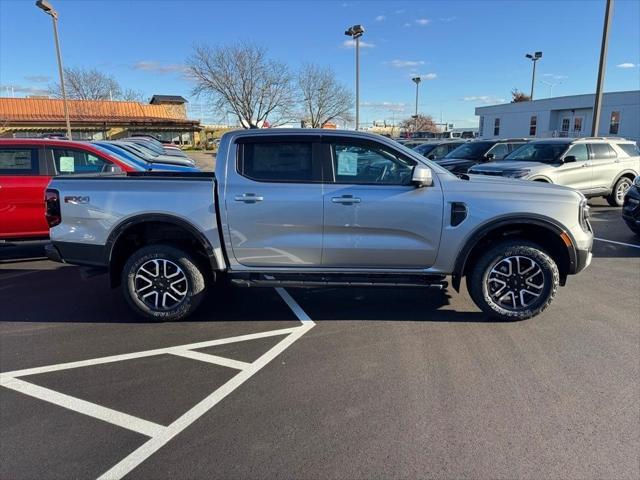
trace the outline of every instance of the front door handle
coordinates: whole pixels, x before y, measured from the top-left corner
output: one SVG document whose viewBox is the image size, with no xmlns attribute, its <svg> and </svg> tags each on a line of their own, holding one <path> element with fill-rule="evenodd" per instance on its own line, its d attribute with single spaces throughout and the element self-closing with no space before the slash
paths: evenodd
<svg viewBox="0 0 640 480">
<path fill-rule="evenodd" d="M 348 205 L 361 202 L 361 199 L 352 195 L 344 195 L 340 197 L 332 197 L 331 201 L 334 203 L 344 204 Z"/>
<path fill-rule="evenodd" d="M 259 202 L 264 200 L 264 198 L 253 193 L 246 193 L 242 195 L 235 196 L 235 201 L 237 201 L 247 203 L 254 203 Z"/>
</svg>

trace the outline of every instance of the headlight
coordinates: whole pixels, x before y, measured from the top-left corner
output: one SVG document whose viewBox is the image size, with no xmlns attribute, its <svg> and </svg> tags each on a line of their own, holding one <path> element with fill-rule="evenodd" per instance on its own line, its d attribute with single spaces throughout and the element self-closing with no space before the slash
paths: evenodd
<svg viewBox="0 0 640 480">
<path fill-rule="evenodd" d="M 530 172 L 530 170 L 526 169 L 523 169 L 519 170 L 507 170 L 503 172 L 503 176 L 511 178 L 522 178 L 528 176 Z"/>
<path fill-rule="evenodd" d="M 579 208 L 579 221 L 582 228 L 585 232 L 591 232 L 592 230 L 589 222 L 590 214 L 590 208 L 587 202 L 586 198 L 581 200 Z"/>
<path fill-rule="evenodd" d="M 640 175 L 637 175 L 633 183 L 636 187 L 640 188 Z"/>
</svg>

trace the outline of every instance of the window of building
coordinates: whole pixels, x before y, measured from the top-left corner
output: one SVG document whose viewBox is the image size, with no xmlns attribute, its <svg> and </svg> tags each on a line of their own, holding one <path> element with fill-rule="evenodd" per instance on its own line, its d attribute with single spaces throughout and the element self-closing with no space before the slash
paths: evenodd
<svg viewBox="0 0 640 480">
<path fill-rule="evenodd" d="M 0 174 L 11 175 L 25 175 L 36 174 L 38 170 L 37 153 L 35 149 L 25 148 L 0 148 Z"/>
<path fill-rule="evenodd" d="M 332 160 L 335 177 L 335 183 L 348 184 L 373 184 L 396 185 L 410 185 L 415 161 L 401 157 L 394 152 L 376 145 L 359 145 L 340 142 L 331 145 Z"/>
<path fill-rule="evenodd" d="M 314 166 L 311 142 L 270 142 L 268 143 L 247 143 L 242 145 L 242 156 L 239 167 L 240 173 L 245 176 L 254 180 L 269 182 L 311 182 L 320 180 L 320 174 L 314 174 Z"/>
<path fill-rule="evenodd" d="M 619 111 L 612 111 L 610 117 L 609 134 L 616 135 L 619 133 L 620 113 Z"/>
<path fill-rule="evenodd" d="M 88 152 L 72 149 L 53 148 L 53 157 L 56 174 L 60 175 L 90 173 L 96 173 L 103 172 L 105 168 L 110 163 Z"/>
<path fill-rule="evenodd" d="M 484 116 L 480 116 L 479 123 L 478 136 L 481 137 L 483 136 L 484 122 Z"/>
<path fill-rule="evenodd" d="M 570 119 L 567 117 L 566 117 L 562 119 L 561 126 L 561 132 L 562 132 L 561 136 L 566 136 L 566 133 L 568 133 L 570 128 Z"/>
<path fill-rule="evenodd" d="M 493 131 L 494 136 L 498 136 L 500 131 L 500 118 L 496 118 L 494 121 L 494 133 Z"/>
<path fill-rule="evenodd" d="M 537 124 L 537 117 L 538 116 L 534 115 L 530 117 L 529 136 L 536 136 Z"/>
<path fill-rule="evenodd" d="M 583 118 L 581 117 L 575 117 L 574 119 L 574 123 L 573 132 L 576 133 L 580 133 L 582 130 Z"/>
</svg>

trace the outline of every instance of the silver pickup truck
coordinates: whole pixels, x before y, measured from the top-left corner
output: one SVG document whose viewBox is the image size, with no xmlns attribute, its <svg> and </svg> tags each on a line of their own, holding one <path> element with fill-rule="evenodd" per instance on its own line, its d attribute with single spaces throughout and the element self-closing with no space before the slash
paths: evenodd
<svg viewBox="0 0 640 480">
<path fill-rule="evenodd" d="M 108 270 L 112 286 L 121 286 L 126 300 L 136 312 L 156 320 L 178 320 L 194 311 L 208 289 L 223 281 L 245 286 L 317 287 L 322 286 L 372 286 L 446 288 L 449 275 L 454 289 L 459 290 L 463 276 L 472 299 L 484 312 L 501 319 L 530 319 L 547 308 L 568 275 L 580 272 L 590 263 L 593 236 L 585 196 L 566 187 L 488 176 L 456 176 L 390 139 L 367 133 L 347 131 L 273 129 L 228 132 L 221 140 L 214 173 L 152 173 L 53 178 L 45 195 L 52 242 L 47 249 L 50 259 Z"/>
</svg>

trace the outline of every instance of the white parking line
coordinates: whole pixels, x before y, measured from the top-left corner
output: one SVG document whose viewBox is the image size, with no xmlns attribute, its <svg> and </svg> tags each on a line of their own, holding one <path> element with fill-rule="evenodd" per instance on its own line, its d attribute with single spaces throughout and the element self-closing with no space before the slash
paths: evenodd
<svg viewBox="0 0 640 480">
<path fill-rule="evenodd" d="M 150 437 L 154 437 L 160 435 L 166 427 L 146 420 L 67 395 L 53 390 L 15 378 L 2 382 L 2 386 L 13 390 L 39 399 L 104 421 L 142 434 Z"/>
<path fill-rule="evenodd" d="M 215 364 L 239 370 L 243 370 L 249 367 L 252 364 L 244 362 L 222 357 L 189 350 L 182 351 L 172 351 L 171 354 L 178 356 Z"/>
<path fill-rule="evenodd" d="M 609 243 L 621 245 L 629 247 L 636 248 L 640 249 L 640 245 L 630 244 L 627 243 L 610 240 L 594 237 L 594 240 L 596 240 Z"/>
<path fill-rule="evenodd" d="M 291 309 L 300 321 L 304 323 L 310 321 L 313 323 L 311 319 L 291 296 L 284 288 L 276 288 L 277 293 L 278 293 Z"/>
<path fill-rule="evenodd" d="M 104 480 L 117 480 L 123 477 L 226 397 L 316 325 L 285 289 L 275 289 L 301 322 L 300 326 L 189 344 L 80 361 L 25 369 L 0 373 L 0 385 L 47 402 L 63 407 L 148 436 L 149 440 L 98 478 Z M 24 376 L 161 355 L 170 354 L 241 370 L 236 375 L 166 427 L 158 424 L 114 410 L 18 379 Z M 195 351 L 193 350 L 212 346 L 240 342 L 280 335 L 288 335 L 252 363 L 248 363 Z"/>
</svg>

